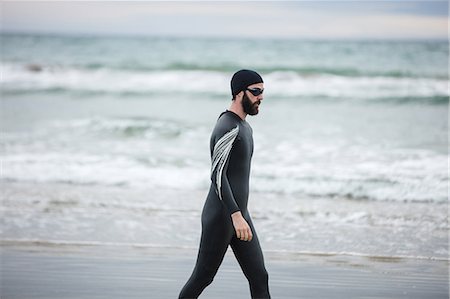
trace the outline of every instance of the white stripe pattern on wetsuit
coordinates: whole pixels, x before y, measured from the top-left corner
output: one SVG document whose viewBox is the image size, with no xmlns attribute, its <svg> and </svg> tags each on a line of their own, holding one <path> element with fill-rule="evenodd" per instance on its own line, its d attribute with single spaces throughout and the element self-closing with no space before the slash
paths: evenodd
<svg viewBox="0 0 450 299">
<path fill-rule="evenodd" d="M 238 125 L 220 138 L 217 142 L 214 147 L 212 160 L 211 177 L 216 169 L 216 184 L 217 188 L 216 192 L 217 192 L 220 200 L 222 200 L 221 187 L 221 181 L 223 170 L 233 145 L 233 143 L 237 136 L 239 131 L 239 127 Z"/>
</svg>

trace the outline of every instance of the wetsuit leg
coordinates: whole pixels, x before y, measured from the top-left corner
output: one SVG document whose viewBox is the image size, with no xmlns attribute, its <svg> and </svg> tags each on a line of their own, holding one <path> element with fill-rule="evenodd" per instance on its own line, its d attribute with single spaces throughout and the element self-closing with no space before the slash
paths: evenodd
<svg viewBox="0 0 450 299">
<path fill-rule="evenodd" d="M 252 240 L 248 242 L 240 240 L 234 235 L 231 242 L 231 246 L 236 257 L 243 271 L 249 282 L 251 295 L 252 298 L 270 298 L 268 283 L 268 274 L 265 268 L 263 255 L 262 252 L 257 235 L 250 218 L 246 218 L 252 230 L 253 236 Z"/>
<path fill-rule="evenodd" d="M 231 223 L 231 221 L 225 225 L 225 215 L 213 221 L 209 219 L 204 219 L 200 244 L 196 265 L 191 276 L 183 288 L 180 293 L 179 298 L 197 298 L 202 292 L 213 280 L 222 262 L 233 234 Z M 204 218 L 209 218 L 210 214 L 206 213 Z"/>
</svg>

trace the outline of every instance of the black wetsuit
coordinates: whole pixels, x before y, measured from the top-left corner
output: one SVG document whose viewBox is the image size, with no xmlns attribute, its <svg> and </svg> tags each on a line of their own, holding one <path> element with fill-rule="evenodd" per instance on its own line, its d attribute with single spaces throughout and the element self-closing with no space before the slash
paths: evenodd
<svg viewBox="0 0 450 299">
<path fill-rule="evenodd" d="M 221 114 L 212 134 L 210 144 L 212 161 L 211 174 L 212 183 L 204 206 L 201 219 L 202 225 L 202 231 L 200 245 L 196 265 L 190 278 L 181 291 L 179 298 L 197 298 L 201 293 L 212 281 L 221 263 L 229 245 L 230 245 L 249 283 L 252 298 L 270 298 L 268 286 L 268 275 L 264 265 L 264 261 L 258 238 L 247 209 L 247 205 L 249 190 L 249 179 L 253 144 L 252 129 L 247 122 L 231 111 L 226 111 Z M 232 223 L 231 214 L 240 211 L 252 230 L 253 237 L 250 242 L 237 239 L 234 227 Z"/>
</svg>

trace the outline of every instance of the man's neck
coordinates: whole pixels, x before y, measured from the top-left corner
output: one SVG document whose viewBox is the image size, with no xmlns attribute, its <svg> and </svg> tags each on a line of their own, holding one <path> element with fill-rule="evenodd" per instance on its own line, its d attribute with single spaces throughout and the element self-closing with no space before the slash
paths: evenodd
<svg viewBox="0 0 450 299">
<path fill-rule="evenodd" d="M 247 115 L 248 114 L 243 111 L 242 105 L 241 105 L 235 101 L 233 101 L 228 110 L 233 112 L 239 116 L 242 120 L 246 120 L 245 119 Z"/>
</svg>

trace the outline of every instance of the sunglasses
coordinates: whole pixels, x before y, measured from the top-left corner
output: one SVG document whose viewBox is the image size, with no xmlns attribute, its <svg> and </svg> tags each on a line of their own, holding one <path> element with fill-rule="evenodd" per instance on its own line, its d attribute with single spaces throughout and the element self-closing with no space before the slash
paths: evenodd
<svg viewBox="0 0 450 299">
<path fill-rule="evenodd" d="M 246 90 L 250 91 L 252 95 L 257 96 L 258 96 L 264 92 L 264 89 L 256 88 L 251 89 L 247 88 Z"/>
</svg>

